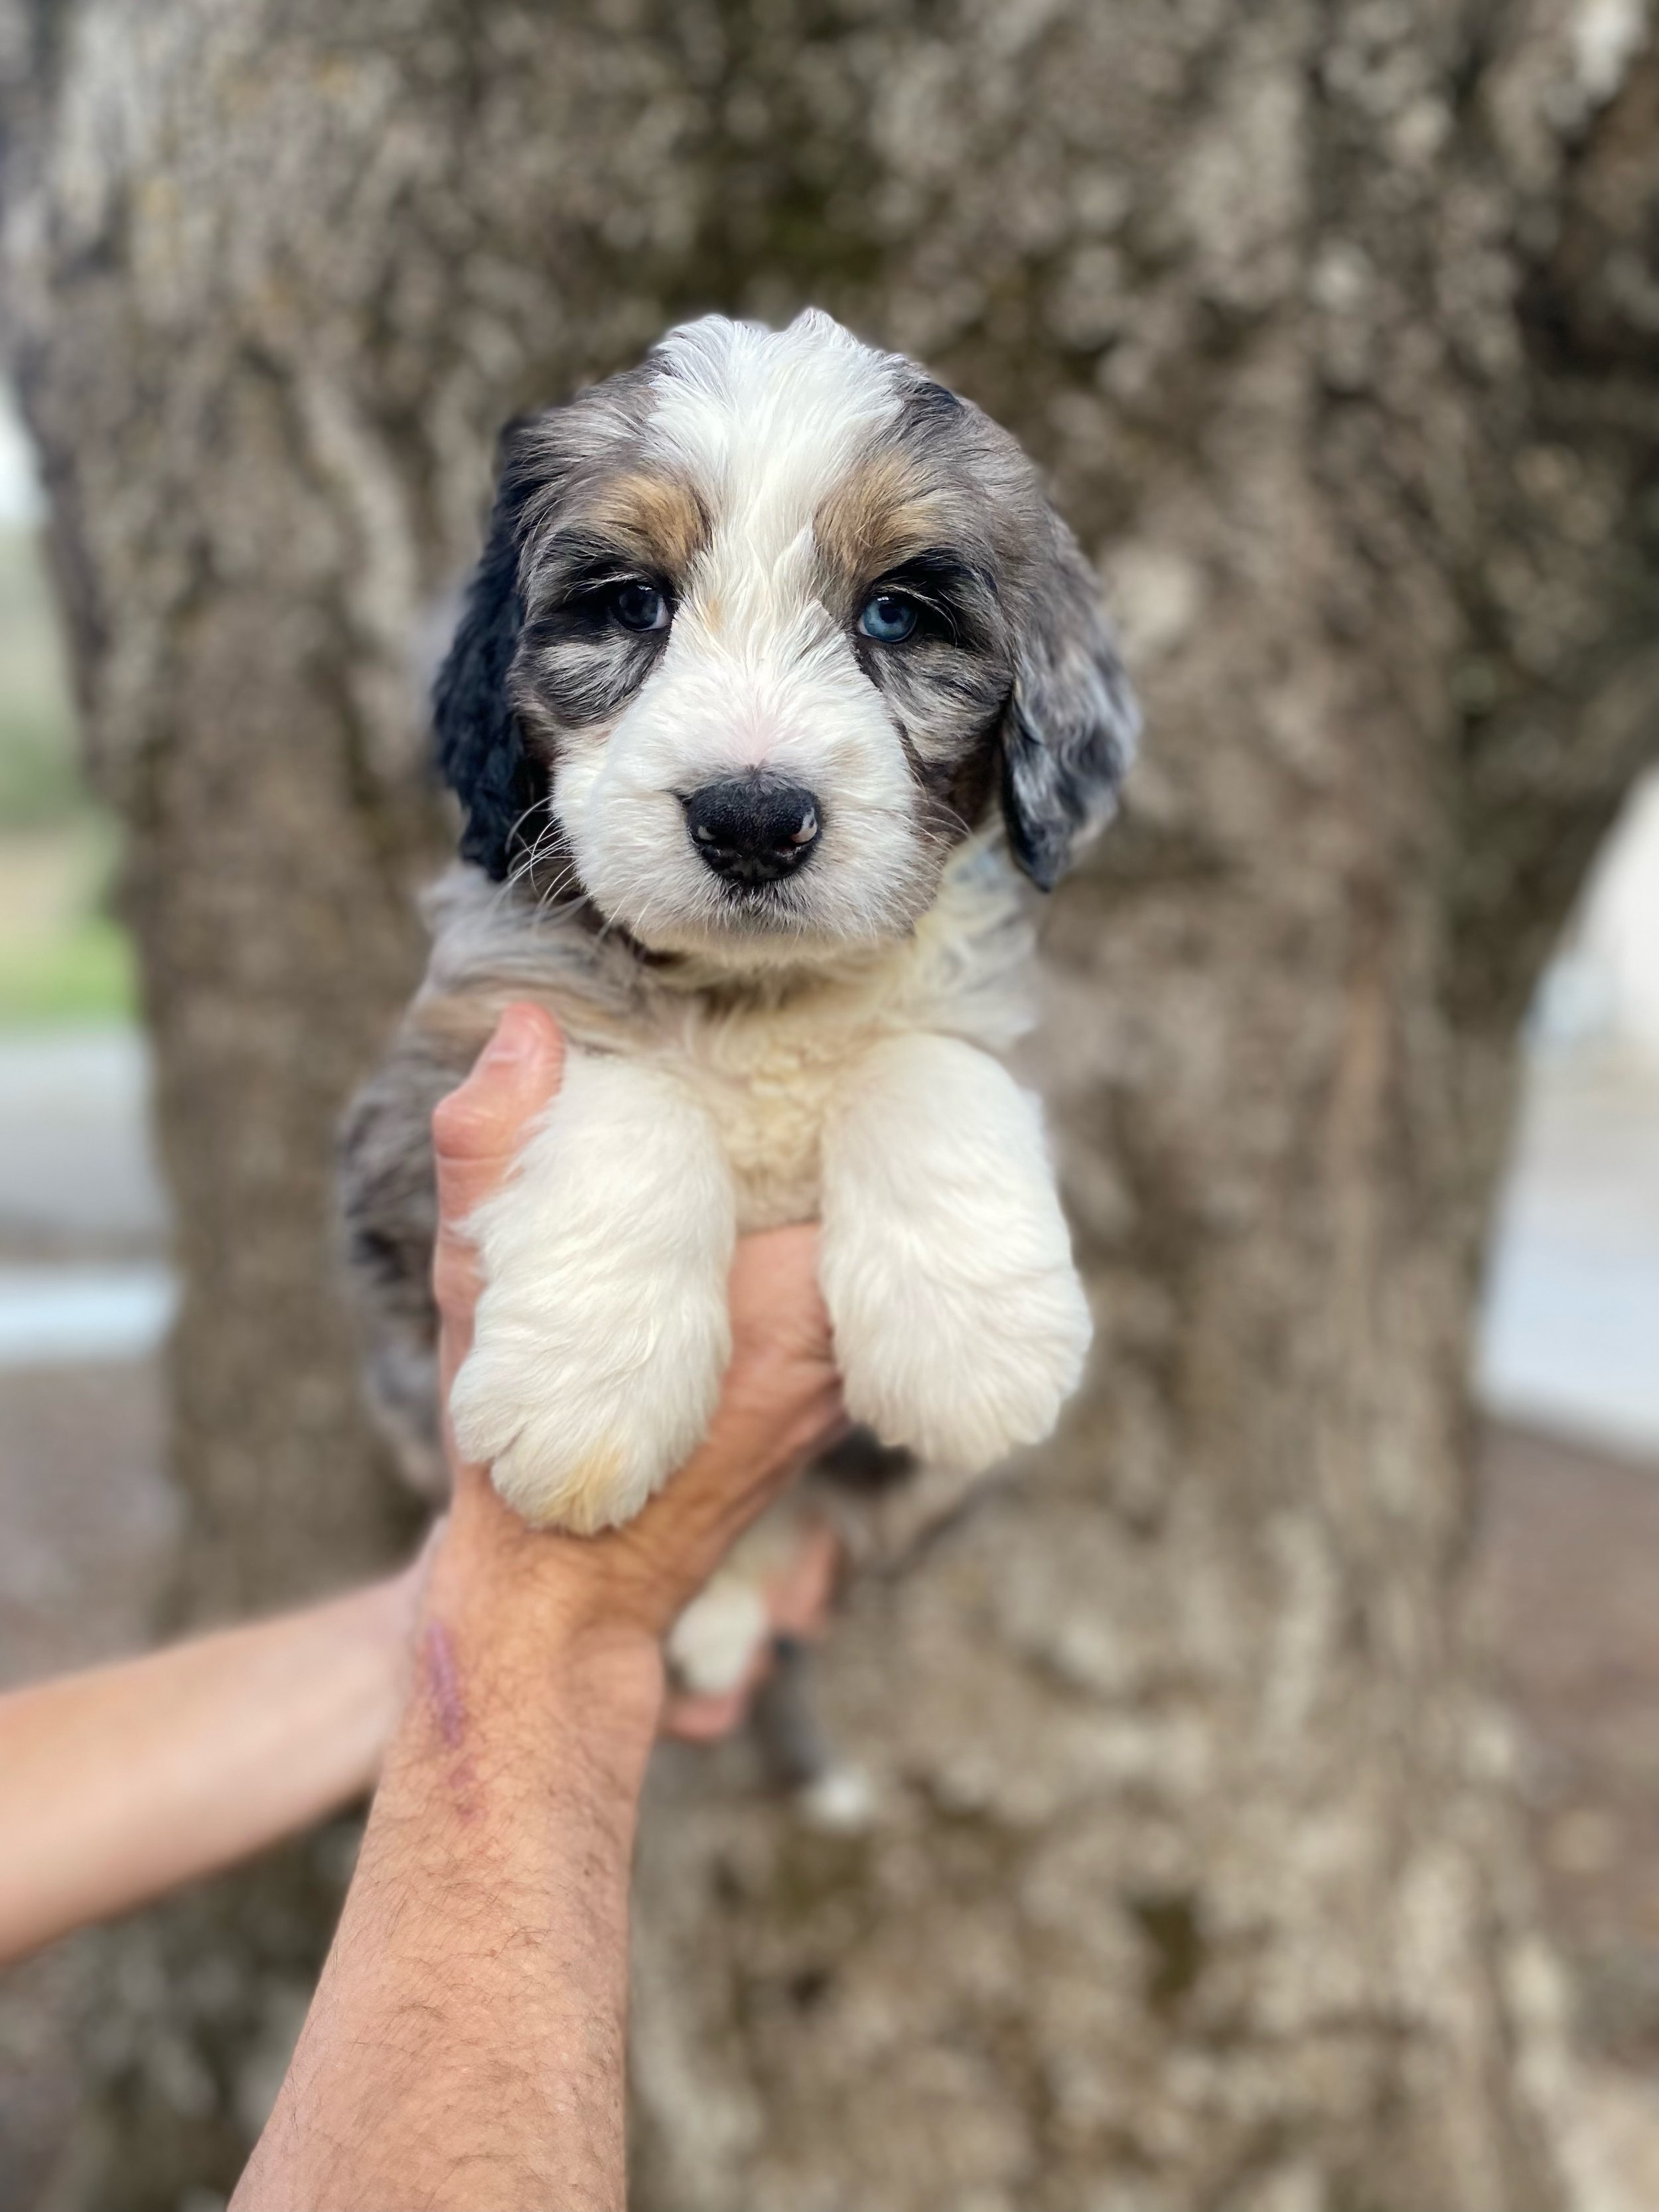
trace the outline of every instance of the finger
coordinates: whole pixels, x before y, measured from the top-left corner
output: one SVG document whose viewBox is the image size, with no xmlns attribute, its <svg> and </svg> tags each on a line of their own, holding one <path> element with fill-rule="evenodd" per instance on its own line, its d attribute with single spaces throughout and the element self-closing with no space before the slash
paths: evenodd
<svg viewBox="0 0 1659 2212">
<path fill-rule="evenodd" d="M 765 1592 L 769 1634 L 757 1648 L 742 1683 L 731 1692 L 717 1695 L 682 1692 L 671 1695 L 664 1711 L 661 1733 L 679 1741 L 707 1744 L 732 1734 L 746 1720 L 756 1693 L 771 1669 L 775 1638 L 785 1637 L 799 1641 L 815 1640 L 823 1631 L 841 1558 L 841 1541 L 831 1522 L 817 1513 L 803 1513 L 787 1555 L 767 1579 Z"/>
<path fill-rule="evenodd" d="M 702 1745 L 719 1741 L 734 1733 L 746 1716 L 755 1685 L 747 1683 L 734 1691 L 719 1696 L 682 1694 L 671 1697 L 665 1708 L 659 1733 L 674 1740 Z"/>
<path fill-rule="evenodd" d="M 659 1524 L 681 1550 L 696 1530 L 716 1547 L 702 1573 L 782 1485 L 788 1473 L 839 1418 L 839 1383 L 835 1370 L 831 1331 L 817 1281 L 817 1231 L 805 1225 L 755 1233 L 738 1241 L 730 1279 L 734 1350 L 708 1437 L 679 1474 L 647 1506 L 637 1527 L 647 1535 Z"/>
<path fill-rule="evenodd" d="M 788 1557 L 768 1580 L 766 1593 L 769 1619 L 773 1633 L 811 1641 L 823 1632 L 841 1558 L 841 1542 L 830 1521 L 816 1515 L 805 1519 Z"/>
<path fill-rule="evenodd" d="M 664 1710 L 661 1733 L 684 1741 L 708 1744 L 733 1734 L 746 1720 L 757 1692 L 774 1665 L 774 1640 L 769 1634 L 761 1637 L 750 1654 L 743 1677 L 728 1691 L 717 1692 L 678 1689 L 672 1691 Z"/>
<path fill-rule="evenodd" d="M 738 1241 L 728 1285 L 735 1352 L 748 1352 L 833 1366 L 832 1328 L 818 1283 L 818 1230 L 815 1224 L 805 1224 L 750 1233 Z"/>
<path fill-rule="evenodd" d="M 518 1002 L 504 1011 L 495 1033 L 466 1080 L 434 1109 L 433 1129 L 441 1218 L 434 1272 L 434 1294 L 445 1316 L 463 1322 L 477 1290 L 472 1250 L 464 1224 L 478 1205 L 501 1187 L 529 1123 L 556 1095 L 562 1068 L 563 1041 L 551 1017 L 537 1006 Z"/>
<path fill-rule="evenodd" d="M 528 1121 L 556 1096 L 562 1071 L 563 1040 L 552 1016 L 538 1006 L 520 1001 L 506 1007 L 490 1039 L 465 1082 L 436 1106 L 432 1121 L 441 1215 L 449 1224 L 461 1221 L 500 1184 Z"/>
</svg>

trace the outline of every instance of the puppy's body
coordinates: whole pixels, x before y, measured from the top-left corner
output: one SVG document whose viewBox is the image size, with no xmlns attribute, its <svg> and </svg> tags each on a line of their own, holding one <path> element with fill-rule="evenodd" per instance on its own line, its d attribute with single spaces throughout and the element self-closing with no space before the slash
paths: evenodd
<svg viewBox="0 0 1659 2212">
<path fill-rule="evenodd" d="M 441 757 L 468 811 L 465 860 L 432 894 L 433 963 L 390 1060 L 358 1103 L 348 1135 L 347 1208 L 374 1328 L 374 1391 L 416 1474 L 437 1470 L 427 1268 L 433 1224 L 427 1118 L 515 997 L 546 1004 L 572 1046 L 561 1097 L 477 1227 L 486 1277 L 474 1349 L 451 1400 L 458 1435 L 529 1517 L 588 1530 L 628 1517 L 702 1434 L 728 1352 L 725 1279 L 737 1233 L 814 1217 L 849 1411 L 886 1440 L 948 1465 L 975 1468 L 1046 1433 L 1079 1372 L 1090 1332 L 1035 1107 L 994 1059 L 1025 1026 L 1028 933 L 1015 865 L 1043 886 L 1109 809 L 1135 722 L 1086 568 L 1011 439 L 913 368 L 811 315 L 778 335 L 713 319 L 671 335 L 645 366 L 520 428 L 507 450 L 491 538 L 436 698 Z"/>
<path fill-rule="evenodd" d="M 800 969 L 771 969 L 744 983 L 690 961 L 651 965 L 625 945 L 597 940 L 588 924 L 553 913 L 529 922 L 473 869 L 453 869 L 427 898 L 434 942 L 428 977 L 409 1017 L 412 1029 L 437 1037 L 459 1027 L 476 1049 L 506 1003 L 528 996 L 545 1004 L 576 1048 L 639 1060 L 680 1080 L 713 1120 L 732 1176 L 738 1233 L 814 1218 L 817 1206 L 824 1119 L 868 1050 L 882 1040 L 920 1030 L 1002 1052 L 1029 1028 L 1030 927 L 1012 872 L 988 845 L 969 845 L 947 866 L 936 902 L 901 943 Z"/>
</svg>

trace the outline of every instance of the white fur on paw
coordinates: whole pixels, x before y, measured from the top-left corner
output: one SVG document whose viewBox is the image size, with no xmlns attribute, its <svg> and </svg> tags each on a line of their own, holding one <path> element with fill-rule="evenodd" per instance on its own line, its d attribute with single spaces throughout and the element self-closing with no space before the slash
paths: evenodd
<svg viewBox="0 0 1659 2212">
<path fill-rule="evenodd" d="M 496 1488 L 527 1520 L 589 1534 L 629 1519 L 706 1433 L 731 1347 L 726 1284 L 735 1231 L 730 1179 L 705 1115 L 671 1079 L 647 1066 L 572 1054 L 559 1097 L 522 1152 L 511 1180 L 471 1223 L 484 1270 L 472 1349 L 453 1385 L 449 1412 L 461 1450 L 490 1465 Z"/>
<path fill-rule="evenodd" d="M 858 1089 L 826 1141 L 821 1281 L 832 1320 L 848 1412 L 890 1443 L 908 1445 L 931 1462 L 973 1472 L 1048 1435 L 1082 1375 L 1091 1334 L 1091 1314 L 1073 1265 L 1036 1103 L 987 1055 L 953 1039 L 912 1036 L 890 1041 L 867 1057 Z"/>
<path fill-rule="evenodd" d="M 804 1824 L 820 1832 L 850 1835 L 866 1832 L 872 1826 L 878 1807 L 874 1784 L 866 1770 L 849 1763 L 836 1762 L 800 1787 L 795 1796 L 796 1809 Z"/>
<path fill-rule="evenodd" d="M 667 1655 L 683 1686 L 693 1695 L 725 1696 L 738 1688 L 748 1675 L 753 1658 L 769 1637 L 769 1616 L 763 1595 L 755 1584 L 728 1574 L 718 1574 L 681 1613 L 667 1640 Z"/>
<path fill-rule="evenodd" d="M 1069 1265 L 1064 1272 L 1019 1274 L 969 1291 L 923 1284 L 909 1297 L 868 1292 L 832 1305 L 848 1413 L 890 1443 L 908 1445 L 926 1461 L 972 1473 L 989 1467 L 1018 1448 L 1037 1443 L 1049 1435 L 1081 1377 L 1091 1339 L 1091 1321 L 1081 1286 Z"/>
</svg>

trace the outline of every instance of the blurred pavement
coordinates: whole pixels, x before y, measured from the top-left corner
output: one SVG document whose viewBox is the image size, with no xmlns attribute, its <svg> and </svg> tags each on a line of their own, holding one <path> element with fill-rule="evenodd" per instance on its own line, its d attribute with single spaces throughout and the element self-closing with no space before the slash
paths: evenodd
<svg viewBox="0 0 1659 2212">
<path fill-rule="evenodd" d="M 1518 1150 L 1492 1263 L 1478 1383 L 1488 1410 L 1617 1449 L 1659 1455 L 1659 1065 L 1631 1056 L 1544 1054 L 1534 1062 Z"/>
<path fill-rule="evenodd" d="M 143 1037 L 135 1030 L 77 1029 L 0 1034 L 0 1258 L 88 1247 L 101 1255 L 159 1253 L 165 1237 L 166 1212 L 147 1126 L 148 1060 Z"/>
<path fill-rule="evenodd" d="M 128 1030 L 0 1035 L 0 1370 L 92 1361 L 125 1361 L 146 1358 L 158 1347 L 171 1318 L 174 1293 L 166 1263 L 166 1208 L 148 1132 L 148 1062 L 141 1036 Z"/>
</svg>

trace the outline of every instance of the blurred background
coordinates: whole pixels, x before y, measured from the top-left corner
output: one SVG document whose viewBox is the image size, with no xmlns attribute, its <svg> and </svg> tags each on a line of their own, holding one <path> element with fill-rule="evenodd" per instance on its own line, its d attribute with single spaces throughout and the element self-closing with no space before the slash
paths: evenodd
<svg viewBox="0 0 1659 2212">
<path fill-rule="evenodd" d="M 31 447 L 0 390 L 0 1686 L 139 1648 L 167 1621 L 278 1602 L 392 1554 L 408 1521 L 371 1463 L 324 1277 L 327 1128 L 410 980 L 408 896 L 433 833 L 413 659 L 475 541 L 492 433 L 506 414 L 629 358 L 672 316 L 710 303 L 775 319 L 809 296 L 959 380 L 1024 435 L 1109 574 L 1156 735 L 1125 823 L 1050 918 L 1066 1048 L 1050 1061 L 1074 1222 L 1114 1334 L 1102 1383 L 1012 1520 L 988 1511 L 846 1633 L 831 1699 L 901 1803 L 889 1855 L 829 1856 L 718 1765 L 678 1779 L 677 1848 L 641 1874 L 654 1917 L 646 2203 L 730 2208 L 774 2148 L 754 2110 L 782 2112 L 779 2172 L 858 2172 L 831 2057 L 888 2083 L 884 2175 L 964 2143 L 963 2207 L 1036 2206 L 1028 2174 L 1154 2174 L 1166 2194 L 1091 2196 L 1091 2212 L 1322 2212 L 1407 2135 L 1443 2212 L 1555 2206 L 1533 2127 L 1549 2008 L 1515 1962 L 1507 1828 L 1467 1808 L 1514 1773 L 1550 1936 L 1623 2180 L 1583 2212 L 1659 2203 L 1659 2133 L 1628 2124 L 1659 2063 L 1659 771 L 1637 698 L 1659 531 L 1648 404 L 1659 301 L 1650 216 L 1659 76 L 1635 0 L 1488 9 L 1132 8 L 896 8 L 596 5 L 564 10 L 387 6 L 342 28 L 330 10 L 82 9 L 78 47 L 35 7 L 52 100 L 25 114 L 13 285 L 33 417 L 52 447 L 92 744 L 140 850 L 127 905 L 149 928 L 152 1048 L 116 898 L 123 830 L 82 779 Z M 352 1850 L 338 1826 L 189 1917 L 70 1942 L 0 1980 L 0 2212 L 215 2212 L 280 2075 Z M 1470 1351 L 1474 1500 L 1466 1511 L 1459 1392 L 1445 1379 L 1522 998 L 1523 1079 Z M 1452 1588 L 1467 1540 L 1478 1633 L 1515 1723 L 1466 1759 Z M 1399 1976 L 1381 1927 L 1407 1891 L 1452 1932 Z M 886 1674 L 910 1655 L 914 1701 L 988 1654 L 981 1692 L 918 1721 Z M 170 1087 L 171 1220 L 151 1104 L 159 1067 Z M 0 95 L 27 78 L 0 0 Z M 952 1878 L 902 1885 L 907 1848 Z M 937 1986 L 942 2028 L 902 2011 Z"/>
<path fill-rule="evenodd" d="M 1602 854 L 1530 1014 L 1524 1110 L 1484 1290 L 1475 1389 L 1483 1415 L 1479 1569 L 1500 1666 L 1525 1726 L 1526 1798 L 1547 1882 L 1550 1919 L 1576 1973 L 1585 2025 L 1597 2051 L 1638 2074 L 1659 2063 L 1659 773 L 1638 787 Z M 88 796 L 76 766 L 72 711 L 38 537 L 41 498 L 22 428 L 9 403 L 0 415 L 0 1681 L 14 1682 L 137 1647 L 145 1638 L 178 1510 L 164 1467 L 159 1350 L 176 1299 L 147 1114 L 149 1072 L 130 949 L 108 907 L 118 830 Z M 0 2109 L 40 2101 L 14 2124 L 29 2134 L 70 2077 L 53 2075 L 50 1965 L 18 1998 L 0 2001 Z"/>
<path fill-rule="evenodd" d="M 1529 1022 L 1526 1101 L 1483 1298 L 1476 1389 L 1486 1419 L 1481 1544 L 1498 1646 L 1528 1726 L 1529 1790 L 1556 1923 L 1580 1972 L 1596 2040 L 1634 2068 L 1659 2057 L 1659 774 L 1632 794 L 1540 990 Z M 156 1356 L 175 1304 L 166 1212 L 147 1123 L 148 1068 L 130 947 L 108 908 L 118 830 L 88 797 L 76 765 L 73 714 L 38 537 L 42 501 L 25 434 L 8 397 L 0 413 L 0 1679 L 12 1682 L 134 1647 L 144 1634 L 176 1510 L 163 1464 Z"/>
</svg>

